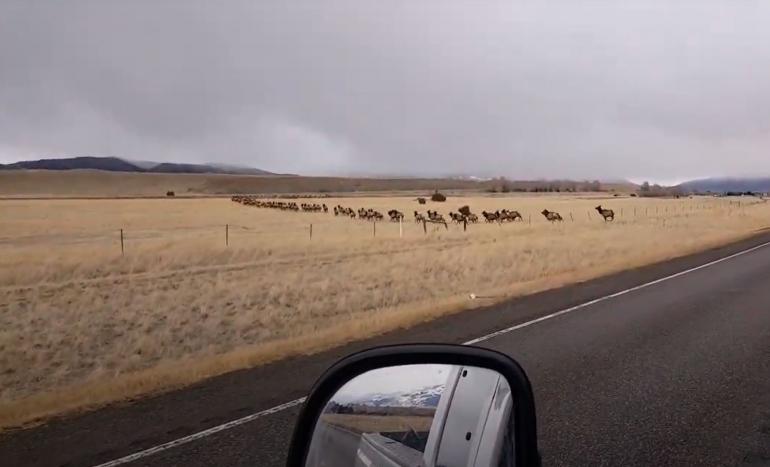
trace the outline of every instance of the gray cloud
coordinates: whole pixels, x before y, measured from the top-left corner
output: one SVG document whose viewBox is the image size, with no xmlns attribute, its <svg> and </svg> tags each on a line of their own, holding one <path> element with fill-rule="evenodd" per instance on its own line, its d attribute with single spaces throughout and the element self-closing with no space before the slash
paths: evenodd
<svg viewBox="0 0 770 467">
<path fill-rule="evenodd" d="M 272 170 L 319 174 L 353 173 L 506 175 L 517 178 L 553 177 L 678 179 L 696 176 L 770 173 L 770 28 L 770 5 L 765 2 L 577 2 L 370 2 L 357 0 L 346 2 L 75 2 L 4 2 L 0 8 L 0 160 L 66 155 L 112 155 L 139 159 L 241 163 Z"/>
</svg>

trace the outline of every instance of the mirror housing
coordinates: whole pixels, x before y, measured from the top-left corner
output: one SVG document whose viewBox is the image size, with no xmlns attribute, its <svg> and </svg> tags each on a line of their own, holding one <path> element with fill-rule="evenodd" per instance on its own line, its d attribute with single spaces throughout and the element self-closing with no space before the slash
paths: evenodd
<svg viewBox="0 0 770 467">
<path fill-rule="evenodd" d="M 469 346 L 437 344 L 409 344 L 373 348 L 351 355 L 339 361 L 326 371 L 316 383 L 304 404 L 297 420 L 287 459 L 287 467 L 305 467 L 317 424 L 329 402 L 342 387 L 357 377 L 373 370 L 410 365 L 450 365 L 458 367 L 474 367 L 498 373 L 508 384 L 513 402 L 510 420 L 513 437 L 514 458 L 516 466 L 540 466 L 540 457 L 538 453 L 535 407 L 531 386 L 525 372 L 517 362 L 508 356 L 491 350 Z"/>
</svg>

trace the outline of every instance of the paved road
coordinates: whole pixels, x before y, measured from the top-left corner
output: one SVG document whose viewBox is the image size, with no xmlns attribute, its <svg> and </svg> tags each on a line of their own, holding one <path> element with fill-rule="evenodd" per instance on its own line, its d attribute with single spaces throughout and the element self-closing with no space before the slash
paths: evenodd
<svg viewBox="0 0 770 467">
<path fill-rule="evenodd" d="M 361 436 L 336 426 L 328 424 L 320 421 L 314 432 L 314 442 L 307 459 L 308 467 L 327 467 L 354 466 Z"/>
<path fill-rule="evenodd" d="M 540 443 L 546 465 L 770 465 L 770 246 L 619 296 L 493 338 L 480 344 L 509 354 L 519 360 L 531 377 L 538 406 Z M 0 437 L 0 456 L 3 465 L 93 465 L 115 459 L 303 396 L 319 373 L 339 356 L 372 345 L 397 342 L 459 342 L 664 277 L 769 241 L 768 233 L 738 244 L 461 314 L 312 356 L 218 377 L 194 387 L 120 407 L 114 407 Z M 297 407 L 264 415 L 245 424 L 142 458 L 128 465 L 245 465 L 282 466 Z"/>
</svg>

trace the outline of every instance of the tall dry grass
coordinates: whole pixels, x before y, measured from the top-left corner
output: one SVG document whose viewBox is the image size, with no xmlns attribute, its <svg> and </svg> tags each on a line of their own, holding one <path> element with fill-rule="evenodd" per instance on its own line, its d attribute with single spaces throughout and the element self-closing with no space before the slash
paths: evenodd
<svg viewBox="0 0 770 467">
<path fill-rule="evenodd" d="M 472 224 L 465 233 L 460 226 L 424 228 L 410 220 L 412 210 L 423 208 L 408 197 L 336 199 L 324 200 L 328 205 L 400 209 L 408 213 L 401 238 L 398 224 L 356 221 L 327 214 L 291 213 L 242 206 L 227 200 L 114 200 L 0 201 L 0 371 L 0 426 L 24 423 L 35 418 L 181 385 L 220 373 L 303 352 L 310 352 L 478 305 L 467 297 L 471 293 L 503 299 L 685 254 L 744 236 L 768 225 L 770 205 L 754 201 L 705 198 L 673 200 L 547 196 L 531 197 L 487 197 L 477 196 L 427 206 L 445 212 L 468 203 L 475 212 L 504 208 L 520 210 L 526 222 L 506 225 Z M 617 221 L 605 224 L 593 209 L 599 203 L 616 211 Z M 544 208 L 560 211 L 566 222 L 552 226 L 538 213 Z M 121 227 L 125 234 L 125 255 L 121 255 L 119 237 Z M 229 246 L 225 246 L 225 225 L 229 225 Z"/>
</svg>

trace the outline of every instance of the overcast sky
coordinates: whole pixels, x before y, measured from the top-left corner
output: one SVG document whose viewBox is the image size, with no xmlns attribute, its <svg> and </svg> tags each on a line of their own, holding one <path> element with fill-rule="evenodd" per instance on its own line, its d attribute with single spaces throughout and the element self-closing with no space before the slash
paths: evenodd
<svg viewBox="0 0 770 467">
<path fill-rule="evenodd" d="M 49 1 L 0 1 L 0 161 L 79 155 L 107 155 L 142 160 L 239 163 L 274 171 L 321 174 L 505 175 L 516 179 L 564 177 L 669 181 L 708 175 L 770 174 L 770 1 L 680 2 L 494 1 L 266 1 Z"/>
</svg>

